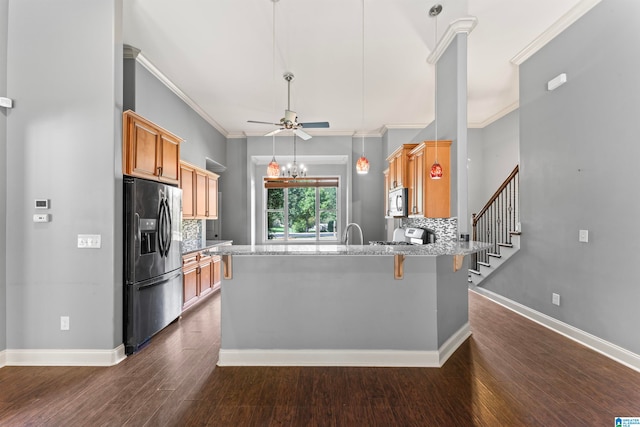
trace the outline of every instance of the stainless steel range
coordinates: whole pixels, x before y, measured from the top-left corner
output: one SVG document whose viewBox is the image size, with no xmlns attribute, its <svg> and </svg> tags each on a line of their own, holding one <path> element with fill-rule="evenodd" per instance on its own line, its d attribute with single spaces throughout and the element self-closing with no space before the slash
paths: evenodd
<svg viewBox="0 0 640 427">
<path fill-rule="evenodd" d="M 404 236 L 404 240 L 400 241 L 369 241 L 370 245 L 419 245 L 431 243 L 435 243 L 435 231 L 428 229 L 417 228 L 411 227 L 405 229 Z"/>
</svg>

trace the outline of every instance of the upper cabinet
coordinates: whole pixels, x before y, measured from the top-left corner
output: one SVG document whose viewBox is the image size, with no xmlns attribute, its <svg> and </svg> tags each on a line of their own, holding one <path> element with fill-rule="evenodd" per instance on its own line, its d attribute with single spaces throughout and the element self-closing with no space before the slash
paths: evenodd
<svg viewBox="0 0 640 427">
<path fill-rule="evenodd" d="M 179 184 L 180 176 L 179 162 L 180 158 L 180 145 L 181 139 L 132 111 L 129 110 L 123 113 L 123 173 L 127 175 L 156 180 L 171 184 Z"/>
<path fill-rule="evenodd" d="M 417 146 L 417 144 L 403 144 L 390 155 L 387 159 L 389 166 L 389 172 L 390 190 L 399 187 L 407 187 L 409 178 L 408 169 L 408 155 L 411 150 Z"/>
<path fill-rule="evenodd" d="M 409 215 L 419 217 L 446 218 L 450 216 L 450 153 L 451 141 L 442 141 L 424 141 L 411 150 L 408 156 L 409 170 L 409 189 L 408 193 L 409 199 Z M 443 169 L 443 176 L 439 179 L 430 179 L 430 168 L 437 159 Z"/>
<path fill-rule="evenodd" d="M 183 210 L 182 215 L 183 219 L 218 219 L 218 175 L 197 167 L 185 162 L 180 162 L 180 186 L 183 191 Z"/>
</svg>

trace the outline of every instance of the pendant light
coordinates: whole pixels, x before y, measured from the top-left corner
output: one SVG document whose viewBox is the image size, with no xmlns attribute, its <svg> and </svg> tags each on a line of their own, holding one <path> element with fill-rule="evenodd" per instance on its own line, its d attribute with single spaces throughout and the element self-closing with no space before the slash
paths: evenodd
<svg viewBox="0 0 640 427">
<path fill-rule="evenodd" d="M 272 42 L 272 65 L 273 99 L 273 103 L 275 107 L 275 45 L 276 7 L 276 3 L 280 0 L 272 0 L 273 4 L 273 9 Z M 273 135 L 272 145 L 272 159 L 268 165 L 267 170 L 267 176 L 271 178 L 278 177 L 280 174 L 280 168 L 275 158 L 275 135 Z"/>
<path fill-rule="evenodd" d="M 371 165 L 365 155 L 364 144 L 364 138 L 365 140 L 364 131 L 364 102 L 365 94 L 364 90 L 365 86 L 365 58 L 364 54 L 365 50 L 365 45 L 364 43 L 365 39 L 364 34 L 365 16 L 364 12 L 365 8 L 364 4 L 366 0 L 362 0 L 362 64 L 361 68 L 362 74 L 362 101 L 361 110 L 362 118 L 361 116 L 362 140 L 362 156 L 357 160 L 356 165 L 356 170 L 358 174 L 367 174 Z"/>
<path fill-rule="evenodd" d="M 434 107 L 435 147 L 435 161 L 431 167 L 430 174 L 431 179 L 441 179 L 443 175 L 443 169 L 438 160 L 438 138 L 437 115 L 438 114 L 437 107 L 438 103 L 437 94 L 437 61 L 434 65 Z M 434 45 L 435 50 L 437 46 L 437 16 L 442 12 L 442 5 L 438 4 L 432 7 L 429 12 L 429 15 L 435 18 Z"/>
</svg>

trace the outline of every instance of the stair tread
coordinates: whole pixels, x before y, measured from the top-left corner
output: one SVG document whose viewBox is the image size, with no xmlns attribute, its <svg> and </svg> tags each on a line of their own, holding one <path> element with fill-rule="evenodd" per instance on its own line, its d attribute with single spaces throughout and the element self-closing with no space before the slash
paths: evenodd
<svg viewBox="0 0 640 427">
<path fill-rule="evenodd" d="M 485 262 L 479 261 L 477 263 L 478 265 L 482 265 L 488 267 L 490 267 L 490 264 Z"/>
<path fill-rule="evenodd" d="M 513 244 L 511 243 L 498 243 L 498 246 L 505 247 L 513 247 Z"/>
<path fill-rule="evenodd" d="M 521 232 L 517 231 L 513 231 L 509 233 L 512 235 L 521 235 Z"/>
<path fill-rule="evenodd" d="M 469 272 L 477 275 L 481 275 L 480 271 L 472 269 L 469 269 Z"/>
<path fill-rule="evenodd" d="M 500 258 L 502 257 L 501 254 L 496 253 L 492 253 L 490 252 L 486 254 L 491 257 Z"/>
</svg>

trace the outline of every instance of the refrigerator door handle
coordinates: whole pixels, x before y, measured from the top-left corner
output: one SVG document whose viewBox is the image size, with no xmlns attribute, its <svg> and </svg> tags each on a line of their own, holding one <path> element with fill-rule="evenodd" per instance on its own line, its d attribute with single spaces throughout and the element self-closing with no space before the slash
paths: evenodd
<svg viewBox="0 0 640 427">
<path fill-rule="evenodd" d="M 172 234 L 171 236 L 172 228 L 172 223 L 171 212 L 169 204 L 167 199 L 165 197 L 164 201 L 165 207 L 165 242 L 166 246 L 165 251 L 165 257 L 168 256 L 172 241 Z"/>
<path fill-rule="evenodd" d="M 158 238 L 160 254 L 164 258 L 165 238 L 164 214 L 164 204 L 161 198 L 159 207 L 158 218 Z"/>
<path fill-rule="evenodd" d="M 140 226 L 140 215 L 136 212 L 134 215 L 135 219 L 134 224 L 134 232 L 136 236 L 137 241 L 142 245 L 141 233 Z M 139 253 L 136 255 L 139 256 Z"/>
</svg>

